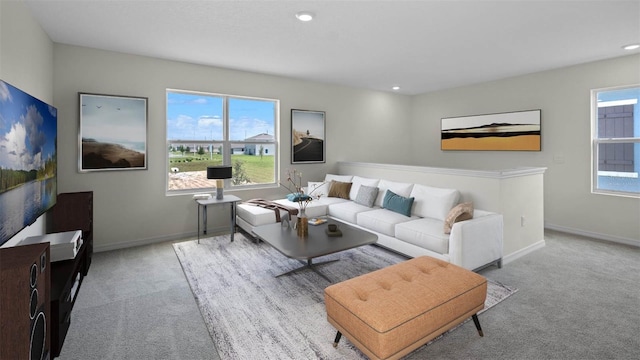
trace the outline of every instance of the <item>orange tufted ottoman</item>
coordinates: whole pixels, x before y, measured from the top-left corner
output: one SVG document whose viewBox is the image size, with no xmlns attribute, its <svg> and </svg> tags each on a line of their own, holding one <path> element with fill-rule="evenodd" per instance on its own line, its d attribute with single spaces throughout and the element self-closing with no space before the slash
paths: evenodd
<svg viewBox="0 0 640 360">
<path fill-rule="evenodd" d="M 484 308 L 487 286 L 486 279 L 480 275 L 452 264 L 430 257 L 422 256 L 332 285 L 325 289 L 325 303 L 328 321 L 338 330 L 334 343 L 335 347 L 343 334 L 366 355 L 373 359 L 397 359 L 407 354 L 467 319 L 471 316 L 481 337 L 483 335 L 476 313 Z"/>
</svg>

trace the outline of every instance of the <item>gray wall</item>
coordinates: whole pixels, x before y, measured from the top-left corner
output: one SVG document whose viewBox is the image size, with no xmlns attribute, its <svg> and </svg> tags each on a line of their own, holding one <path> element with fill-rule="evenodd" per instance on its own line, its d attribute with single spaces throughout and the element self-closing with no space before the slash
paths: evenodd
<svg viewBox="0 0 640 360">
<path fill-rule="evenodd" d="M 409 145 L 404 141 L 409 135 L 410 98 L 405 96 L 301 81 L 285 78 L 149 58 L 68 45 L 54 44 L 54 101 L 59 110 L 59 192 L 94 190 L 95 244 L 97 250 L 126 246 L 196 234 L 197 208 L 190 195 L 165 196 L 166 155 L 165 151 L 166 113 L 165 89 L 171 88 L 280 99 L 280 164 L 281 174 L 290 166 L 290 108 L 326 111 L 327 163 L 323 164 L 294 166 L 304 172 L 304 181 L 323 179 L 326 172 L 333 171 L 338 160 L 394 162 L 396 158 L 409 158 Z M 77 172 L 78 146 L 78 92 L 140 96 L 149 97 L 148 152 L 148 170 L 81 173 Z M 225 191 L 246 199 L 261 197 L 274 198 L 283 196 L 285 191 L 271 188 L 251 191 Z M 225 231 L 229 210 L 210 207 L 209 225 L 220 231 Z"/>
<path fill-rule="evenodd" d="M 32 16 L 29 10 L 23 2 L 11 1 L 0 1 L 0 79 L 49 104 L 53 104 L 53 43 Z M 11 246 L 26 237 L 44 234 L 46 227 L 46 221 L 45 216 L 41 216 L 36 222 L 19 233 L 3 246 Z"/>
<path fill-rule="evenodd" d="M 545 214 L 547 226 L 621 241 L 639 239 L 640 200 L 590 194 L 590 124 L 589 113 L 590 89 L 640 82 L 640 56 L 630 56 L 412 97 L 301 81 L 277 77 L 167 61 L 52 43 L 22 2 L 0 1 L 0 78 L 47 102 L 52 102 L 59 110 L 59 192 L 93 190 L 95 194 L 95 240 L 97 250 L 138 244 L 194 234 L 196 207 L 189 196 L 164 196 L 165 151 L 165 87 L 281 99 L 281 172 L 290 166 L 290 109 L 295 108 L 327 111 L 327 164 L 299 166 L 308 180 L 320 180 L 326 172 L 336 170 L 335 163 L 340 160 L 450 167 L 498 169 L 519 166 L 541 166 L 549 168 L 545 175 Z M 142 171 L 122 171 L 81 174 L 77 171 L 78 145 L 78 110 L 77 91 L 149 97 L 149 169 Z M 542 108 L 543 152 L 441 152 L 439 146 L 439 126 L 441 117 Z M 283 191 L 272 189 L 235 192 L 242 198 L 279 196 Z M 45 224 L 43 218 L 11 240 L 43 233 Z M 227 216 L 219 211 L 210 211 L 212 226 L 222 231 Z"/>
<path fill-rule="evenodd" d="M 483 169 L 496 169 L 523 166 L 548 167 L 545 175 L 544 206 L 546 227 L 594 236 L 611 240 L 640 244 L 640 199 L 591 194 L 590 117 L 590 90 L 600 88 L 640 83 L 640 55 L 632 55 L 609 60 L 596 62 L 470 86 L 423 94 L 413 98 L 411 126 L 412 164 L 418 165 Z M 514 111 L 532 109 L 542 109 L 542 152 L 441 151 L 439 139 L 441 118 L 446 117 Z"/>
</svg>

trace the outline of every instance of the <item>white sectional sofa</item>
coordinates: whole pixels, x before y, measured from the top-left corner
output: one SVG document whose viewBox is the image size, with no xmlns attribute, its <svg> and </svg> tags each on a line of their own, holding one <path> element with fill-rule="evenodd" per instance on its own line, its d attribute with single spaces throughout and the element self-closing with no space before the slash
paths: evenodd
<svg viewBox="0 0 640 360">
<path fill-rule="evenodd" d="M 426 255 L 438 258 L 471 270 L 475 270 L 493 264 L 501 266 L 503 251 L 503 215 L 473 208 L 471 219 L 454 222 L 446 217 L 455 217 L 457 210 L 469 208 L 470 203 L 458 204 L 460 196 L 459 190 L 431 187 L 426 185 L 399 182 L 355 176 L 327 174 L 324 182 L 309 182 L 306 192 L 315 198 L 306 208 L 307 217 L 327 216 L 331 219 L 346 223 L 375 233 L 378 237 L 377 245 L 411 257 Z M 239 204 L 237 208 L 237 225 L 250 234 L 254 227 L 275 222 L 275 214 L 273 210 L 246 204 Z M 347 195 L 343 192 L 342 197 L 330 196 L 331 186 L 345 186 L 351 185 Z M 297 208 L 298 204 L 285 199 L 274 201 L 289 207 Z M 445 224 L 447 220 L 451 225 L 449 234 L 445 232 Z M 377 195 L 373 198 L 377 189 Z"/>
</svg>

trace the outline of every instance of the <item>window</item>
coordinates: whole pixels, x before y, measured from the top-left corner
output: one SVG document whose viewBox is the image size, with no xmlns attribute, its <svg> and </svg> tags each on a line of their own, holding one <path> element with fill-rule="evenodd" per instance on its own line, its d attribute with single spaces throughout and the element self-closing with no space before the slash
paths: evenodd
<svg viewBox="0 0 640 360">
<path fill-rule="evenodd" d="M 245 188 L 276 184 L 278 142 L 276 128 L 279 117 L 279 100 L 243 97 L 168 89 L 167 93 L 167 131 L 166 135 L 167 147 L 167 193 L 192 193 L 214 188 L 215 181 L 206 179 L 206 167 L 216 165 L 232 165 L 232 178 L 225 181 L 225 188 Z"/>
<path fill-rule="evenodd" d="M 640 86 L 633 86 L 596 90 L 592 91 L 593 108 L 592 113 L 592 149 L 593 171 L 592 192 L 599 193 L 640 197 L 640 110 L 639 106 L 640 98 Z"/>
</svg>

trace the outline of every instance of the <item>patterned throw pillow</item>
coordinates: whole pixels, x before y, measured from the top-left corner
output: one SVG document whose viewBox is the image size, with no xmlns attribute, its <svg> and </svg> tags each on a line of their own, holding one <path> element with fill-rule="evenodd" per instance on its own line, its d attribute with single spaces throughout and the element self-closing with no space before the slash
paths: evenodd
<svg viewBox="0 0 640 360">
<path fill-rule="evenodd" d="M 358 204 L 366 206 L 370 208 L 372 207 L 377 197 L 378 192 L 378 188 L 371 186 L 361 185 L 359 189 L 356 197 L 354 201 Z"/>
<path fill-rule="evenodd" d="M 452 226 L 456 222 L 472 219 L 474 210 L 472 202 L 466 202 L 457 205 L 451 209 L 445 220 L 444 225 L 444 234 L 450 234 Z"/>
<path fill-rule="evenodd" d="M 331 183 L 329 191 L 328 197 L 336 197 L 340 198 L 349 199 L 349 194 L 352 183 L 350 182 L 341 182 L 332 180 Z"/>
</svg>

